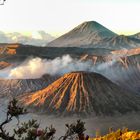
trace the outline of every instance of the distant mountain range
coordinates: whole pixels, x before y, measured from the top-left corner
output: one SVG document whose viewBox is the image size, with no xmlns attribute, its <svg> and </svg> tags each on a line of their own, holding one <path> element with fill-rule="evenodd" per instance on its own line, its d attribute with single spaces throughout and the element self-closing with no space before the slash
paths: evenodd
<svg viewBox="0 0 140 140">
<path fill-rule="evenodd" d="M 29 34 L 28 36 L 18 32 L 9 33 L 5 33 L 1 31 L 0 32 L 0 43 L 20 43 L 26 45 L 26 44 L 31 45 L 40 46 L 44 46 L 49 42 L 55 39 L 54 37 L 47 33 L 43 31 L 38 31 L 33 33 L 32 35 L 32 32 L 30 36 Z"/>
<path fill-rule="evenodd" d="M 97 48 L 116 49 L 126 49 L 135 48 L 140 46 L 140 33 L 128 36 L 123 35 L 119 35 L 113 32 L 107 28 L 95 21 L 88 21 L 79 25 L 67 33 L 57 38 L 56 39 L 49 34 L 43 31 L 39 31 L 34 33 L 33 35 L 27 36 L 17 32 L 9 33 L 0 32 L 0 43 L 20 43 L 26 45 L 42 46 L 53 47 L 73 47 L 92 48 Z"/>
<path fill-rule="evenodd" d="M 88 21 L 90 22 L 85 22 L 76 27 L 72 30 L 49 43 L 48 44 L 47 46 L 58 47 L 85 47 L 90 48 L 88 47 L 97 48 L 119 49 L 126 48 L 130 48 L 139 47 L 140 45 L 140 35 L 138 34 L 130 36 L 120 35 L 118 35 L 95 21 Z"/>
</svg>

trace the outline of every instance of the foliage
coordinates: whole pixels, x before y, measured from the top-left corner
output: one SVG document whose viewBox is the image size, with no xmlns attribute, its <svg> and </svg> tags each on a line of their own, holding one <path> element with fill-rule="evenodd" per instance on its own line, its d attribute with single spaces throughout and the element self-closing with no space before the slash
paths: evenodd
<svg viewBox="0 0 140 140">
<path fill-rule="evenodd" d="M 56 131 L 56 129 L 52 126 L 44 128 L 46 129 L 41 129 L 39 123 L 38 124 L 37 120 L 30 120 L 27 122 L 20 123 L 19 118 L 19 116 L 27 113 L 26 109 L 24 107 L 20 107 L 20 105 L 18 105 L 18 103 L 16 99 L 13 99 L 13 100 L 9 102 L 7 109 L 6 119 L 0 125 L 0 138 L 3 140 L 52 140 L 54 139 L 54 135 Z M 76 120 L 78 121 L 75 123 L 70 124 L 66 124 L 66 126 L 67 130 L 65 135 L 60 137 L 59 140 L 74 139 L 85 140 L 84 133 L 85 129 L 86 130 L 84 126 L 85 123 L 80 120 Z M 5 131 L 4 126 L 7 124 L 12 121 L 13 118 L 15 118 L 18 120 L 17 129 L 13 129 L 13 135 L 10 135 L 10 133 Z"/>
<path fill-rule="evenodd" d="M 88 139 L 86 137 L 85 139 L 84 132 L 86 130 L 84 126 L 86 124 L 80 120 L 77 120 L 77 122 L 72 124 L 66 124 L 66 126 L 67 130 L 65 135 L 60 137 L 59 140 L 62 139 L 64 140 L 69 139 L 76 139 L 76 138 L 80 140 Z"/>
<path fill-rule="evenodd" d="M 39 126 L 39 125 L 36 120 L 30 120 L 27 122 L 22 123 L 20 127 L 19 126 L 17 130 L 15 129 L 14 128 L 14 133 L 17 135 L 18 139 L 25 140 L 34 140 L 38 138 L 41 140 L 51 140 L 55 137 L 52 135 L 54 135 L 56 131 L 55 128 L 52 127 L 52 126 L 48 128 L 44 129 L 40 129 Z"/>
<path fill-rule="evenodd" d="M 9 102 L 7 109 L 9 111 L 7 111 L 5 120 L 0 124 L 0 138 L 4 139 L 5 140 L 15 140 L 14 136 L 15 137 L 14 133 L 11 137 L 8 131 L 7 133 L 5 129 L 4 131 L 4 126 L 10 122 L 11 121 L 13 120 L 11 119 L 15 117 L 19 122 L 18 117 L 19 119 L 19 115 L 22 115 L 26 113 L 26 109 L 23 108 L 18 106 L 18 103 L 16 99 L 13 99 L 13 100 Z"/>
</svg>

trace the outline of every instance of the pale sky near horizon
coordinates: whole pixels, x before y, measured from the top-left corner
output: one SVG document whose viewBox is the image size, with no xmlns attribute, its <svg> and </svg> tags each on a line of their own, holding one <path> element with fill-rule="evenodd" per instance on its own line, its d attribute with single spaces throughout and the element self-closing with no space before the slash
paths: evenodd
<svg viewBox="0 0 140 140">
<path fill-rule="evenodd" d="M 98 22 L 113 31 L 119 34 L 132 34 L 140 32 L 140 20 L 139 16 L 140 12 L 140 0 L 6 0 L 5 4 L 0 6 L 0 31 L 13 32 L 11 31 L 23 32 L 32 31 L 43 30 L 50 34 L 54 36 L 59 36 L 74 28 L 76 26 L 80 24 L 85 21 L 89 21 L 93 20 Z"/>
</svg>

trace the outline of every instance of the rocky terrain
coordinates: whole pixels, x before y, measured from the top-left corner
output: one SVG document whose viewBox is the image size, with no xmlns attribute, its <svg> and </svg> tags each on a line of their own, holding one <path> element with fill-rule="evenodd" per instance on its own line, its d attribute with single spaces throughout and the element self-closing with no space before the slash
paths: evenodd
<svg viewBox="0 0 140 140">
<path fill-rule="evenodd" d="M 11 64 L 3 61 L 1 61 L 0 64 L 0 69 L 3 69 L 7 67 L 11 66 Z"/>
<path fill-rule="evenodd" d="M 134 48 L 136 49 L 122 50 L 113 51 L 108 55 L 90 55 L 86 54 L 80 57 L 81 61 L 85 61 L 92 60 L 96 70 L 96 72 L 100 73 L 108 78 L 115 83 L 122 87 L 127 89 L 132 90 L 139 93 L 140 89 L 140 49 L 138 48 Z"/>
<path fill-rule="evenodd" d="M 138 94 L 140 90 L 140 55 L 138 54 L 139 55 L 134 55 L 122 58 L 120 62 L 119 61 L 114 64 L 108 68 L 103 72 L 105 76 L 106 76 L 114 82 L 118 84 L 120 86 L 124 88 L 126 88 L 137 92 Z M 109 72 L 106 71 L 109 70 Z"/>
<path fill-rule="evenodd" d="M 136 34 L 130 36 L 134 38 L 140 39 L 140 33 L 136 33 Z"/>
<path fill-rule="evenodd" d="M 28 92 L 38 91 L 39 90 L 46 87 L 47 86 L 51 83 L 55 81 L 57 78 L 58 77 L 54 77 L 49 75 L 45 75 L 41 78 L 37 79 L 0 79 L 0 97 L 6 97 L 10 98 L 15 97 Z"/>
</svg>

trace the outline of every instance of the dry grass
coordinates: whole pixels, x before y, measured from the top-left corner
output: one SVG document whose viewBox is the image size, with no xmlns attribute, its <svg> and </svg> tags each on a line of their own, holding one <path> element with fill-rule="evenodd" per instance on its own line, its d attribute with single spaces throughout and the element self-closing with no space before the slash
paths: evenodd
<svg viewBox="0 0 140 140">
<path fill-rule="evenodd" d="M 119 129 L 116 131 L 112 131 L 107 134 L 103 136 L 96 136 L 96 138 L 89 138 L 89 140 L 140 140 L 140 131 L 131 131 L 126 128 L 124 129 Z"/>
</svg>

